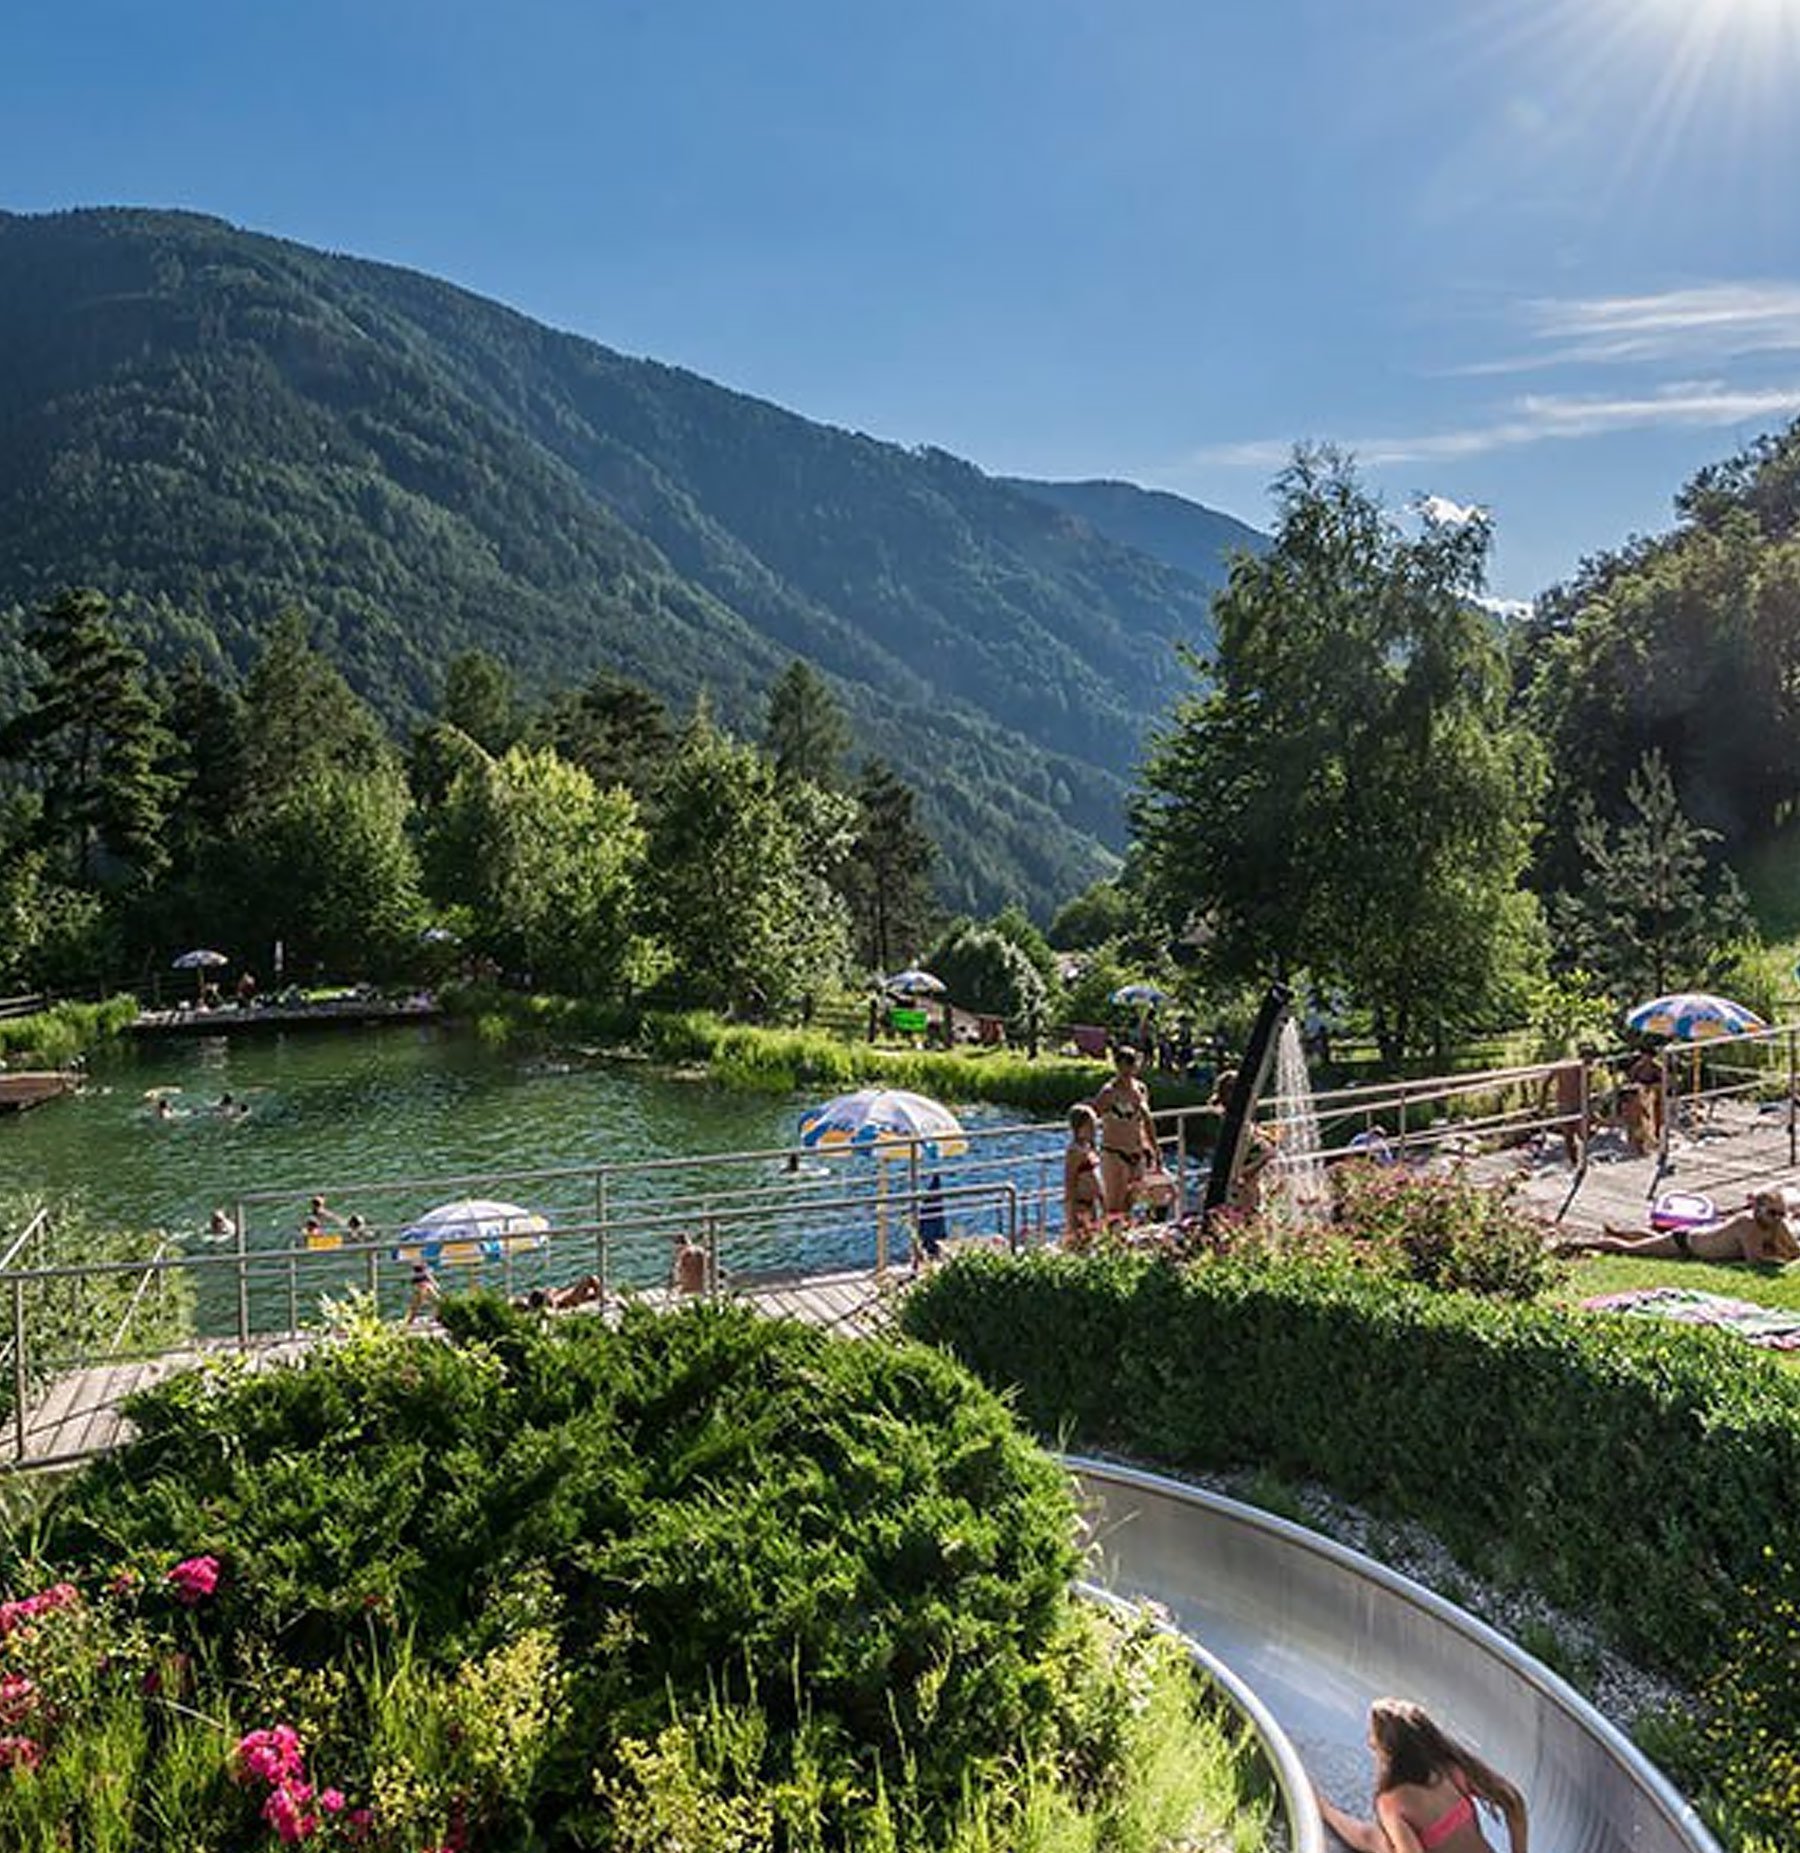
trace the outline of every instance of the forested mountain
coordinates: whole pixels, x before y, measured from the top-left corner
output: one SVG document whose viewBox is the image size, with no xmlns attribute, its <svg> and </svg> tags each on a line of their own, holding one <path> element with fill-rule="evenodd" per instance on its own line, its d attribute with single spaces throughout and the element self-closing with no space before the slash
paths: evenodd
<svg viewBox="0 0 1800 1853">
<path fill-rule="evenodd" d="M 1122 841 L 1124 789 L 1149 724 L 1185 684 L 1174 645 L 1207 638 L 1209 586 L 1205 542 L 1182 527 L 1206 513 L 1158 496 L 1151 528 L 1114 485 L 1008 485 L 939 450 L 912 451 L 818 424 L 680 370 L 616 354 L 426 276 L 243 232 L 213 219 L 178 213 L 100 210 L 32 217 L 0 214 L 0 611 L 0 705 L 20 681 L 15 639 L 22 613 L 69 583 L 100 587 L 154 661 L 244 667 L 281 609 L 303 610 L 319 643 L 396 727 L 431 707 L 450 656 L 479 646 L 513 666 L 527 690 L 574 683 L 608 667 L 684 707 L 704 689 L 726 723 L 753 730 L 782 667 L 801 655 L 828 675 L 854 722 L 857 752 L 881 755 L 919 787 L 943 853 L 945 899 L 983 909 L 1014 898 L 1042 911 L 1083 886 Z"/>
<path fill-rule="evenodd" d="M 1231 554 L 1241 550 L 1260 555 L 1268 549 L 1269 537 L 1235 518 L 1165 491 L 1147 490 L 1127 482 L 1108 480 L 1058 482 L 1006 477 L 1007 485 L 1072 515 L 1109 540 L 1134 549 L 1216 587 L 1223 585 Z"/>
</svg>

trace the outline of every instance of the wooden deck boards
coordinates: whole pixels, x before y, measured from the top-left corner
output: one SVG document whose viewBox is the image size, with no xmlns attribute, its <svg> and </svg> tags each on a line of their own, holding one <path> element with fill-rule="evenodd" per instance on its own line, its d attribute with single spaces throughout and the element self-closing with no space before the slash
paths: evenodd
<svg viewBox="0 0 1800 1853">
<path fill-rule="evenodd" d="M 29 1407 L 24 1426 L 24 1452 L 19 1454 L 17 1429 L 10 1420 L 0 1427 L 0 1466 L 35 1467 L 90 1457 L 120 1445 L 131 1432 L 121 1406 L 132 1393 L 210 1358 L 241 1355 L 252 1370 L 300 1358 L 314 1341 L 309 1334 L 256 1344 L 241 1352 L 231 1341 L 212 1341 L 159 1357 L 98 1363 L 61 1374 Z M 878 1278 L 871 1270 L 745 1284 L 725 1295 L 770 1316 L 791 1318 L 847 1336 L 868 1336 L 890 1327 L 896 1295 L 906 1285 L 904 1272 Z M 651 1305 L 671 1307 L 691 1302 L 664 1289 L 636 1296 Z"/>
<path fill-rule="evenodd" d="M 1792 1162 L 1786 1108 L 1764 1113 L 1750 1105 L 1730 1100 L 1713 1103 L 1702 1120 L 1673 1134 L 1669 1166 L 1659 1172 L 1657 1158 L 1631 1155 L 1615 1129 L 1597 1131 L 1590 1148 L 1590 1162 L 1571 1201 L 1568 1194 L 1576 1178 L 1557 1137 L 1548 1138 L 1536 1152 L 1526 1148 L 1473 1160 L 1469 1168 L 1481 1176 L 1516 1179 L 1522 1201 L 1554 1218 L 1567 1200 L 1560 1226 L 1569 1234 L 1598 1233 L 1605 1225 L 1644 1230 L 1654 1195 L 1671 1189 L 1710 1196 L 1723 1215 L 1733 1213 L 1754 1189 L 1779 1186 L 1800 1187 L 1800 1166 Z"/>
</svg>

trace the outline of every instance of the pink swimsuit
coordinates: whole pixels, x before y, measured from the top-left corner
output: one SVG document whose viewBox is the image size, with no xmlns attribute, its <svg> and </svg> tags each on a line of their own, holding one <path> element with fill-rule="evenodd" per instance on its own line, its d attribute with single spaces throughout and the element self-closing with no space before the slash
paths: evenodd
<svg viewBox="0 0 1800 1853">
<path fill-rule="evenodd" d="M 1474 1822 L 1474 1807 L 1470 1795 L 1466 1791 L 1428 1826 L 1414 1825 L 1414 1831 L 1421 1847 L 1428 1853 L 1440 1845 L 1464 1825 Z"/>
</svg>

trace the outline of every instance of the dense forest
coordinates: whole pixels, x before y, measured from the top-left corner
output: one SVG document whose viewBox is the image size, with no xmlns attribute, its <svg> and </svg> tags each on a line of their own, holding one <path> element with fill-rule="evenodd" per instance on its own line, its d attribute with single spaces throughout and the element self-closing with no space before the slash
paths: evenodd
<svg viewBox="0 0 1800 1853">
<path fill-rule="evenodd" d="M 858 745 L 912 783 L 942 851 L 936 880 L 952 906 L 1023 904 L 1040 915 L 1110 866 L 1124 839 L 1124 797 L 1146 730 L 1182 687 L 1177 645 L 1206 642 L 1209 600 L 1231 548 L 1259 538 L 1227 518 L 1117 484 L 1037 485 L 999 481 L 939 450 L 915 452 L 814 423 L 674 368 L 629 358 L 419 274 L 315 251 L 187 214 L 99 210 L 34 217 L 0 215 L 0 614 L 0 704 L 18 702 L 31 668 L 20 637 L 31 612 L 72 585 L 100 589 L 123 636 L 164 673 L 188 657 L 226 681 L 246 676 L 281 612 L 301 611 L 311 640 L 398 736 L 433 708 L 446 661 L 477 648 L 503 662 L 533 699 L 605 671 L 644 687 L 680 713 L 703 691 L 724 726 L 753 732 L 769 685 L 796 656 L 816 666 L 845 708 Z"/>
</svg>

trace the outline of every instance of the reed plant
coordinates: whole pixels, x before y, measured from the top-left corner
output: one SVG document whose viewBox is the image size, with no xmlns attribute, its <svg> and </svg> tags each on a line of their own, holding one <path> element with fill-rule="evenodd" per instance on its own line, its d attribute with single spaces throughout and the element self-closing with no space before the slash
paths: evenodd
<svg viewBox="0 0 1800 1853">
<path fill-rule="evenodd" d="M 10 1249 L 16 1236 L 36 1230 L 13 1264 L 28 1277 L 20 1283 L 19 1306 L 24 1318 L 23 1375 L 29 1390 L 76 1364 L 122 1355 L 145 1355 L 175 1348 L 193 1334 L 193 1300 L 190 1277 L 173 1270 L 155 1275 L 132 1271 L 40 1278 L 41 1272 L 65 1266 L 149 1262 L 164 1241 L 161 1232 L 117 1227 L 94 1219 L 78 1197 L 54 1203 L 35 1191 L 0 1192 L 0 1252 Z M 9 1367 L 0 1377 L 0 1417 L 11 1414 L 18 1372 Z M 11 1344 L 10 1320 L 0 1328 L 0 1340 Z"/>
<path fill-rule="evenodd" d="M 10 1066 L 67 1068 L 95 1047 L 125 1035 L 139 1012 L 136 998 L 121 994 L 96 1003 L 64 1001 L 45 1011 L 0 1021 L 0 1055 Z"/>
</svg>

